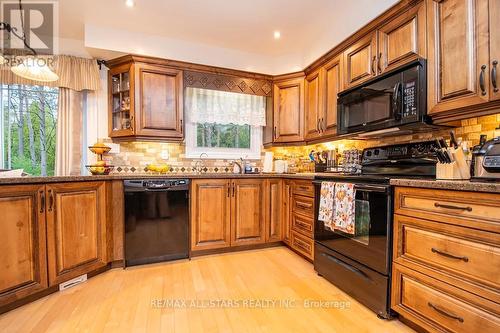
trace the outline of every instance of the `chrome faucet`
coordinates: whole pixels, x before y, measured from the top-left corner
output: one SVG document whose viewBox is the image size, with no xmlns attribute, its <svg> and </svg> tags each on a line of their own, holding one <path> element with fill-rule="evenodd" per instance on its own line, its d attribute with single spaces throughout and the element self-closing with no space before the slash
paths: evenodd
<svg viewBox="0 0 500 333">
<path fill-rule="evenodd" d="M 241 157 L 240 160 L 241 162 L 234 161 L 233 160 L 231 164 L 233 165 L 237 165 L 239 169 L 238 173 L 240 174 L 244 174 L 244 165 L 243 160 Z M 236 173 L 235 171 L 234 173 Z"/>
</svg>

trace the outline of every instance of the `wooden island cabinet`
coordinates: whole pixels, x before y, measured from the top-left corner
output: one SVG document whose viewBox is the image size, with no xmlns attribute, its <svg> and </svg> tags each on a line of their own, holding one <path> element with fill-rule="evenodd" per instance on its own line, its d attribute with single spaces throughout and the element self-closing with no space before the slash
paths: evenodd
<svg viewBox="0 0 500 333">
<path fill-rule="evenodd" d="M 12 303 L 23 300 L 32 295 L 43 293 L 50 288 L 80 275 L 87 274 L 106 267 L 108 262 L 107 250 L 105 181 L 83 182 L 4 186 L 0 186 L 0 210 L 3 215 L 0 221 L 0 313 L 6 311 Z"/>
</svg>

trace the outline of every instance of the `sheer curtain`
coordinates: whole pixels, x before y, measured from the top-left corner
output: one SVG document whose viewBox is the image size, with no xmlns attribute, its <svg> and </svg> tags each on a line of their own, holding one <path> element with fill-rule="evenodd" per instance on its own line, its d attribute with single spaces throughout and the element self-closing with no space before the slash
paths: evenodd
<svg viewBox="0 0 500 333">
<path fill-rule="evenodd" d="M 186 116 L 189 122 L 194 123 L 212 123 L 223 124 L 248 125 L 256 127 L 266 125 L 266 101 L 265 97 L 252 95 L 206 89 L 192 88 L 189 87 L 185 89 L 186 112 Z"/>
<path fill-rule="evenodd" d="M 68 88 L 59 88 L 59 100 L 57 120 L 56 154 L 55 167 L 55 176 L 81 175 L 82 143 L 82 131 L 83 109 L 83 92 L 76 91 Z"/>
</svg>

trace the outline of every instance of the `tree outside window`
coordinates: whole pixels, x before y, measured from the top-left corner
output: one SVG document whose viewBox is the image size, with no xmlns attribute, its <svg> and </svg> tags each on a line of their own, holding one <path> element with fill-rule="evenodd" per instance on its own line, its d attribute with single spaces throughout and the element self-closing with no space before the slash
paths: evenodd
<svg viewBox="0 0 500 333">
<path fill-rule="evenodd" d="M 9 169 L 23 169 L 28 174 L 40 176 L 49 176 L 54 175 L 57 125 L 58 95 L 58 88 L 24 85 L 0 85 L 0 168 Z"/>
</svg>

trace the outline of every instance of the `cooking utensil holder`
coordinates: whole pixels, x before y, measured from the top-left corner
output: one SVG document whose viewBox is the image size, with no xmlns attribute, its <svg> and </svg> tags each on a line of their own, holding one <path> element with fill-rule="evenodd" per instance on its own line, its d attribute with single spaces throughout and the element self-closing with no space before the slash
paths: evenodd
<svg viewBox="0 0 500 333">
<path fill-rule="evenodd" d="M 455 149 L 451 148 L 447 151 L 453 156 L 454 161 L 450 163 L 438 163 L 436 166 L 436 179 L 443 180 L 467 180 L 471 178 L 470 169 L 463 151 L 460 147 Z"/>
</svg>

